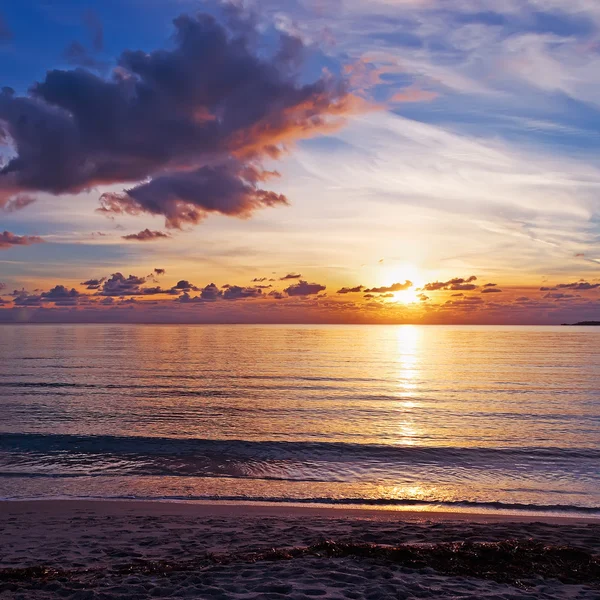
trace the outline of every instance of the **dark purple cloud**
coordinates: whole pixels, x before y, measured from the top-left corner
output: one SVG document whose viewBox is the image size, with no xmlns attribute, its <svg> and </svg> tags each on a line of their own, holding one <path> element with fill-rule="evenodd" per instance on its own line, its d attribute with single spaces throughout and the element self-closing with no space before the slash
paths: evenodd
<svg viewBox="0 0 600 600">
<path fill-rule="evenodd" d="M 499 293 L 504 291 L 496 287 L 488 287 L 486 288 L 481 290 L 481 293 Z"/>
<path fill-rule="evenodd" d="M 6 249 L 10 248 L 14 246 L 25 245 L 25 246 L 39 243 L 43 243 L 43 239 L 37 236 L 19 236 L 5 230 L 6 231 L 0 232 L 0 249 Z"/>
<path fill-rule="evenodd" d="M 97 279 L 90 279 L 83 282 L 82 281 L 80 285 L 87 286 L 85 287 L 89 290 L 96 290 L 100 288 L 103 283 L 106 279 L 104 276 L 103 278 Z"/>
<path fill-rule="evenodd" d="M 13 301 L 15 306 L 42 306 L 42 299 L 41 295 L 29 294 L 23 290 L 20 293 L 16 294 Z"/>
<path fill-rule="evenodd" d="M 230 285 L 223 293 L 223 298 L 226 300 L 234 300 L 248 298 L 252 298 L 261 297 L 263 293 L 261 288 L 253 287 L 242 287 L 235 285 Z"/>
<path fill-rule="evenodd" d="M 43 191 L 53 194 L 74 193 L 103 184 L 145 181 L 118 194 L 104 194 L 100 210 L 110 215 L 147 213 L 164 216 L 169 227 L 198 222 L 209 212 L 246 217 L 258 208 L 286 204 L 285 196 L 261 188 L 264 181 L 276 174 L 263 170 L 260 160 L 279 156 L 285 144 L 322 131 L 353 109 L 355 99 L 348 93 L 346 82 L 327 74 L 307 84 L 295 67 L 305 50 L 301 41 L 284 33 L 278 34 L 279 49 L 269 55 L 264 49 L 274 41 L 270 38 L 260 47 L 261 37 L 248 21 L 243 21 L 231 8 L 227 28 L 210 15 L 201 14 L 194 18 L 183 14 L 175 20 L 175 48 L 151 52 L 126 50 L 119 58 L 117 67 L 107 79 L 82 68 L 48 71 L 44 80 L 31 86 L 30 96 L 19 96 L 7 88 L 0 95 L 0 137 L 11 140 L 16 155 L 0 170 L 0 204 L 6 204 L 11 196 L 23 192 Z"/>
<path fill-rule="evenodd" d="M 210 301 L 214 301 L 219 299 L 223 294 L 221 290 L 213 283 L 211 283 L 202 289 L 200 296 L 202 300 Z"/>
<path fill-rule="evenodd" d="M 558 289 L 587 290 L 600 288 L 600 283 L 590 283 L 586 281 L 577 282 L 566 284 L 559 284 L 555 287 Z"/>
<path fill-rule="evenodd" d="M 147 287 L 143 288 L 140 290 L 143 295 L 151 295 L 164 294 L 169 293 L 169 290 L 166 290 L 159 286 L 155 286 L 153 287 Z"/>
<path fill-rule="evenodd" d="M 143 295 L 141 287 L 146 281 L 146 277 L 139 277 L 132 275 L 126 277 L 119 272 L 117 272 L 103 282 L 99 294 L 103 296 L 114 296 L 119 297 L 137 295 Z"/>
<path fill-rule="evenodd" d="M 170 289 L 168 293 L 175 294 L 186 292 L 188 293 L 191 291 L 200 291 L 200 288 L 191 283 L 187 280 L 179 280 L 177 284 Z"/>
<path fill-rule="evenodd" d="M 166 272 L 167 271 L 163 268 L 154 268 L 154 274 L 159 275 L 157 276 L 164 275 Z"/>
<path fill-rule="evenodd" d="M 42 292 L 41 295 L 42 298 L 48 301 L 54 301 L 77 298 L 82 294 L 74 288 L 69 289 L 63 285 L 57 285 L 47 292 Z"/>
<path fill-rule="evenodd" d="M 382 293 L 397 292 L 406 290 L 413 286 L 413 283 L 408 280 L 403 283 L 395 283 L 390 286 L 386 286 L 382 287 L 367 289 L 364 291 L 367 293 Z"/>
<path fill-rule="evenodd" d="M 580 297 L 579 295 L 573 294 L 569 294 L 558 292 L 549 292 L 543 296 L 543 298 L 548 299 L 562 300 Z"/>
<path fill-rule="evenodd" d="M 563 284 L 559 284 L 553 287 L 545 286 L 540 288 L 540 291 L 555 291 L 561 289 L 565 289 L 580 290 L 584 291 L 589 290 L 600 288 L 600 283 L 590 283 L 586 281 L 580 281 L 571 283 Z"/>
<path fill-rule="evenodd" d="M 106 214 L 125 214 L 136 215 L 146 213 L 165 216 L 167 226 L 179 228 L 185 223 L 199 223 L 208 213 L 215 212 L 231 216 L 247 217 L 256 209 L 262 207 L 288 204 L 285 196 L 259 188 L 259 182 L 269 175 L 254 166 L 245 164 L 239 160 L 232 158 L 225 163 L 215 166 L 206 166 L 191 172 L 181 172 L 157 176 L 150 181 L 121 193 L 109 193 L 101 195 L 99 212 Z"/>
<path fill-rule="evenodd" d="M 152 231 L 147 228 L 144 230 L 139 232 L 139 233 L 122 236 L 123 239 L 130 241 L 150 241 L 166 239 L 171 238 L 170 234 L 159 231 Z"/>
<path fill-rule="evenodd" d="M 301 279 L 302 275 L 301 274 L 293 273 L 288 273 L 288 274 L 280 278 L 281 281 L 299 279 Z"/>
<path fill-rule="evenodd" d="M 483 285 L 484 288 L 488 288 L 497 286 L 497 284 L 495 283 L 487 283 Z"/>
<path fill-rule="evenodd" d="M 362 292 L 364 288 L 364 286 L 360 285 L 352 288 L 346 287 L 344 287 L 337 291 L 337 294 L 341 294 L 356 293 Z"/>
<path fill-rule="evenodd" d="M 252 279 L 252 282 L 255 283 L 261 283 L 265 281 L 267 281 L 267 277 L 262 277 L 260 278 L 256 278 Z"/>
<path fill-rule="evenodd" d="M 284 290 L 289 296 L 305 296 L 318 294 L 321 291 L 325 290 L 326 286 L 320 284 L 314 283 L 309 283 L 301 279 L 297 284 L 293 284 Z"/>
<path fill-rule="evenodd" d="M 472 282 L 477 280 L 477 276 L 471 276 L 467 279 L 461 278 L 456 278 L 443 282 L 436 282 L 428 283 L 421 288 L 424 291 L 453 290 L 451 291 L 468 291 L 476 289 L 478 286 Z"/>
</svg>

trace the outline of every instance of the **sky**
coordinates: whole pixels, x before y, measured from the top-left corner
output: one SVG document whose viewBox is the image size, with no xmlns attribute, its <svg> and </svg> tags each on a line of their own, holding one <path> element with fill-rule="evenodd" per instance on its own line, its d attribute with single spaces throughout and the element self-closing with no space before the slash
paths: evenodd
<svg viewBox="0 0 600 600">
<path fill-rule="evenodd" d="M 266 0 L 239 2 L 177 0 L 22 0 L 0 4 L 0 322 L 549 324 L 600 319 L 600 43 L 600 4 L 595 0 Z"/>
</svg>

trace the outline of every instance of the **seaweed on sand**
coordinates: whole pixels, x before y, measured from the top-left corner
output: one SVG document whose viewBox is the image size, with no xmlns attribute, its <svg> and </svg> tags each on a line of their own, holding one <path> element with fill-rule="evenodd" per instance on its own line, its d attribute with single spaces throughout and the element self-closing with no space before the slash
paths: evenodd
<svg viewBox="0 0 600 600">
<path fill-rule="evenodd" d="M 559 580 L 564 583 L 600 585 L 600 557 L 584 550 L 568 546 L 553 546 L 530 540 L 506 540 L 498 542 L 456 542 L 432 544 L 408 544 L 396 546 L 347 542 L 323 541 L 307 547 L 273 548 L 250 553 L 206 554 L 184 561 L 160 560 L 156 561 L 140 560 L 117 564 L 107 568 L 72 569 L 68 570 L 42 566 L 0 569 L 0 583 L 12 584 L 26 581 L 60 579 L 75 580 L 79 578 L 137 574 L 165 576 L 182 571 L 198 571 L 215 564 L 250 563 L 315 557 L 324 559 L 341 558 L 364 559 L 387 562 L 410 569 L 422 569 L 429 568 L 446 575 L 487 579 L 502 583 L 521 584 L 525 580 L 539 577 Z"/>
</svg>

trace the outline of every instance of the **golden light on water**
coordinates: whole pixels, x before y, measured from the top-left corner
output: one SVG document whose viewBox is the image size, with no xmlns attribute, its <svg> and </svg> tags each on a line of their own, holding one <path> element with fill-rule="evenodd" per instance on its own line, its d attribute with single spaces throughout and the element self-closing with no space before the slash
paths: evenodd
<svg viewBox="0 0 600 600">
<path fill-rule="evenodd" d="M 417 327 L 409 325 L 403 325 L 396 328 L 396 359 L 397 369 L 396 374 L 398 391 L 400 399 L 399 404 L 399 415 L 398 432 L 400 445 L 413 445 L 417 443 L 417 439 L 422 433 L 416 424 L 413 413 L 416 404 L 411 398 L 415 395 L 417 388 L 417 380 L 419 372 L 419 357 L 421 330 Z"/>
</svg>

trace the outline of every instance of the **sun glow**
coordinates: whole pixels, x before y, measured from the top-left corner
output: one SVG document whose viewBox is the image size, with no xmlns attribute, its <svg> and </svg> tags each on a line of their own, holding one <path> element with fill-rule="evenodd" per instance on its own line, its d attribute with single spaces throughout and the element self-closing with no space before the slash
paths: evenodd
<svg viewBox="0 0 600 600">
<path fill-rule="evenodd" d="M 393 293 L 394 297 L 392 301 L 407 304 L 419 302 L 419 297 L 418 299 L 419 292 L 416 292 L 415 285 L 411 288 L 403 291 Z"/>
<path fill-rule="evenodd" d="M 395 283 L 402 283 L 408 280 L 413 284 L 410 288 L 393 293 L 393 297 L 388 300 L 390 301 L 404 304 L 419 303 L 420 301 L 418 289 L 424 285 L 425 281 L 418 268 L 410 264 L 403 264 L 403 265 L 387 268 L 385 272 L 385 279 L 386 285 L 391 285 Z"/>
</svg>

